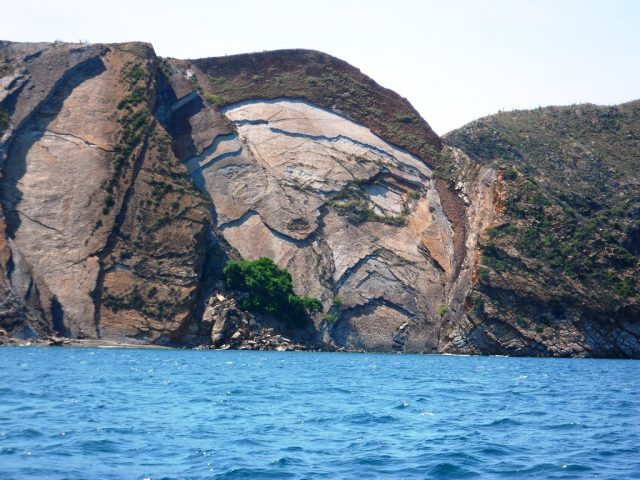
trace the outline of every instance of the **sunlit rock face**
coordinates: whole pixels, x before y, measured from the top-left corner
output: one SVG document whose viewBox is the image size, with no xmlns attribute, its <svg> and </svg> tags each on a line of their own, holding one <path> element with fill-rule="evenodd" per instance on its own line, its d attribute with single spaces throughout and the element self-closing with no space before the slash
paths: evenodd
<svg viewBox="0 0 640 480">
<path fill-rule="evenodd" d="M 11 246 L 16 267 L 12 272 L 14 284 L 19 284 L 22 278 L 30 286 L 32 275 L 45 279 L 39 286 L 43 297 L 49 289 L 53 313 L 57 308 L 66 315 L 65 330 L 74 334 L 95 335 L 94 302 L 91 296 L 95 288 L 99 270 L 99 261 L 95 252 L 105 244 L 108 231 L 95 228 L 96 218 L 101 218 L 101 205 L 102 185 L 109 179 L 111 154 L 117 125 L 112 118 L 119 95 L 119 67 L 110 56 L 102 61 L 89 62 L 65 83 L 61 82 L 31 121 L 26 122 L 13 141 L 2 185 L 6 210 L 12 212 L 10 226 L 12 233 Z"/>
<path fill-rule="evenodd" d="M 274 100 L 245 102 L 227 107 L 223 112 L 235 126 L 236 133 L 218 135 L 202 153 L 187 160 L 186 164 L 197 186 L 210 195 L 216 210 L 218 229 L 227 241 L 246 259 L 268 256 L 292 273 L 297 292 L 321 298 L 331 315 L 318 326 L 327 330 L 337 344 L 351 348 L 428 350 L 437 348 L 438 306 L 445 303 L 445 288 L 454 270 L 453 231 L 443 212 L 430 169 L 418 158 L 382 140 L 364 126 L 305 101 Z"/>
<path fill-rule="evenodd" d="M 525 355 L 637 357 L 640 350 L 637 274 L 640 243 L 636 214 L 638 102 L 608 107 L 585 105 L 505 113 L 481 119 L 447 135 L 444 144 L 406 99 L 383 87 L 351 65 L 318 51 L 286 50 L 194 60 L 157 58 L 151 45 L 136 42 L 117 44 L 14 43 L 0 40 L 0 342 L 60 335 L 78 339 L 190 346 L 226 343 L 204 311 L 220 295 L 237 305 L 240 293 L 226 291 L 221 270 L 228 259 L 269 257 L 292 273 L 296 293 L 320 298 L 325 306 L 311 324 L 296 329 L 268 316 L 229 334 L 239 348 L 273 348 L 273 342 L 258 344 L 252 328 L 261 322 L 306 348 Z M 575 144 L 590 144 L 589 152 Z"/>
<path fill-rule="evenodd" d="M 138 43 L 115 45 L 24 44 L 0 42 L 0 145 L 0 329 L 22 339 L 58 335 L 78 338 L 167 343 L 185 338 L 186 327 L 193 323 L 192 312 L 205 253 L 204 240 L 209 214 L 184 167 L 170 151 L 170 138 L 155 120 L 157 58 L 149 45 Z"/>
<path fill-rule="evenodd" d="M 362 93 L 341 106 L 320 94 L 315 102 L 282 98 L 241 101 L 221 108 L 206 83 L 215 78 L 182 61 L 158 59 L 149 45 L 137 44 L 91 46 L 0 43 L 0 96 L 3 110 L 0 137 L 0 261 L 1 329 L 23 338 L 56 334 L 70 337 L 190 345 L 209 342 L 211 325 L 202 321 L 202 306 L 214 289 L 223 289 L 219 270 L 228 258 L 269 257 L 292 273 L 296 293 L 321 298 L 325 311 L 314 316 L 315 328 L 305 328 L 305 342 L 316 349 L 341 347 L 383 351 L 436 351 L 457 332 L 445 325 L 462 317 L 476 259 L 476 234 L 491 220 L 493 171 L 477 168 L 461 153 L 452 157 L 468 175 L 458 186 L 436 179 L 424 159 L 434 162 L 441 145 L 426 123 L 413 112 L 407 102 L 343 65 L 346 84 Z M 444 304 L 450 311 L 444 318 L 437 311 Z"/>
</svg>

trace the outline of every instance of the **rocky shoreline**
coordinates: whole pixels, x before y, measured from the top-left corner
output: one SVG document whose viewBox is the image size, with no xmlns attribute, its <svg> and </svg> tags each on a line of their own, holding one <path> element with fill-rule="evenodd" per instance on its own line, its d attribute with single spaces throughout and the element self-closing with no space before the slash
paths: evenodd
<svg viewBox="0 0 640 480">
<path fill-rule="evenodd" d="M 235 298 L 216 293 L 212 295 L 204 311 L 202 322 L 202 330 L 210 333 L 210 344 L 205 336 L 191 345 L 172 344 L 166 345 L 132 341 L 128 339 L 83 339 L 63 337 L 54 335 L 26 339 L 13 337 L 6 330 L 0 329 L 0 346 L 41 346 L 125 348 L 188 348 L 200 350 L 251 350 L 274 351 L 334 351 L 338 349 L 331 345 L 324 345 L 320 348 L 312 342 L 304 343 L 294 337 L 290 338 L 283 333 L 287 330 L 276 320 L 265 318 L 259 318 L 238 308 Z M 297 336 L 309 336 L 309 331 L 291 332 Z"/>
<path fill-rule="evenodd" d="M 179 349 L 202 350 L 241 350 L 274 351 L 280 352 L 292 351 L 333 352 L 366 353 L 362 350 L 351 350 L 343 348 L 331 349 L 321 349 L 306 345 L 294 343 L 289 339 L 277 334 L 256 340 L 246 339 L 239 340 L 235 339 L 218 347 L 212 345 L 202 344 L 191 347 L 177 346 L 168 346 L 152 344 L 120 342 L 107 340 L 83 339 L 73 339 L 53 336 L 44 338 L 37 338 L 26 340 L 4 335 L 0 331 L 0 347 L 6 346 L 21 347 L 55 347 L 78 348 L 120 348 L 143 349 L 159 349 L 168 350 Z"/>
<path fill-rule="evenodd" d="M 211 345 L 200 345 L 194 348 L 203 349 L 218 349 L 223 350 L 234 349 L 241 350 L 310 351 L 327 349 L 314 347 L 309 341 L 304 343 L 295 337 L 305 336 L 309 337 L 309 332 L 292 332 L 292 338 L 281 333 L 286 330 L 281 323 L 258 317 L 240 309 L 234 297 L 226 297 L 221 293 L 216 293 L 210 297 L 202 319 L 203 327 L 206 331 L 210 331 Z"/>
</svg>

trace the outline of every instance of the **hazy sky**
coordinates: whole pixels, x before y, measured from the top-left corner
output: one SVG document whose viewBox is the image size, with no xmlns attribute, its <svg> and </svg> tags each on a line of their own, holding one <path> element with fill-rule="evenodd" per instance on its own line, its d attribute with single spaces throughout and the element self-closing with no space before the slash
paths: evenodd
<svg viewBox="0 0 640 480">
<path fill-rule="evenodd" d="M 138 40 L 152 42 L 158 55 L 191 58 L 286 48 L 309 48 L 324 51 L 352 63 L 381 84 L 408 98 L 437 132 L 443 134 L 476 118 L 504 109 L 536 107 L 542 105 L 584 102 L 611 104 L 640 98 L 640 0 L 551 0 L 512 0 L 508 1 L 462 0 L 314 1 L 292 0 L 208 0 L 112 0 L 107 2 L 84 0 L 0 0 L 0 38 L 17 41 L 70 41 L 111 42 Z"/>
</svg>

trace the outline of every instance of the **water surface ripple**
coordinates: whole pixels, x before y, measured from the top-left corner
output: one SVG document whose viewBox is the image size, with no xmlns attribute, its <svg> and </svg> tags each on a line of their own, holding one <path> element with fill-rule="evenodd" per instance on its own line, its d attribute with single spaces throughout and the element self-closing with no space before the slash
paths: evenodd
<svg viewBox="0 0 640 480">
<path fill-rule="evenodd" d="M 598 478 L 607 479 L 640 478 L 640 361 L 549 359 L 287 352 L 258 352 L 4 347 L 0 349 L 0 479 L 210 479 L 351 479 L 374 478 L 429 479 Z"/>
</svg>

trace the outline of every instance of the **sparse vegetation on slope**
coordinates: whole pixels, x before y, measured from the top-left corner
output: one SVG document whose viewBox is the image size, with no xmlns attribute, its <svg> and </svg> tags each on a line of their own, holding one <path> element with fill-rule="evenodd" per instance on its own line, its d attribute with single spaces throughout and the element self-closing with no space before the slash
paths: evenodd
<svg viewBox="0 0 640 480">
<path fill-rule="evenodd" d="M 130 168 L 135 162 L 136 153 L 149 123 L 149 114 L 145 105 L 139 105 L 147 100 L 147 90 L 146 86 L 147 70 L 139 63 L 128 62 L 122 69 L 121 74 L 122 81 L 129 86 L 129 93 L 118 103 L 117 108 L 120 113 L 118 122 L 121 126 L 118 141 L 114 148 L 116 153 L 114 161 L 112 175 L 106 185 L 107 194 L 104 201 L 103 214 L 107 215 L 115 204 L 115 189 L 120 181 L 122 174 Z"/>
<path fill-rule="evenodd" d="M 136 187 L 128 204 L 124 224 L 119 228 L 113 252 L 105 262 L 109 265 L 114 264 L 130 272 L 126 281 L 121 279 L 105 288 L 102 304 L 116 313 L 131 310 L 138 312 L 147 318 L 173 322 L 189 308 L 190 296 L 195 288 L 196 278 L 189 275 L 189 271 L 196 268 L 204 255 L 199 234 L 205 214 L 204 199 L 195 189 L 185 169 L 170 152 L 170 136 L 156 123 L 149 131 L 148 147 L 136 181 Z M 176 275 L 181 279 L 176 283 Z"/>
<path fill-rule="evenodd" d="M 405 224 L 406 220 L 403 215 L 382 215 L 375 212 L 374 207 L 368 196 L 359 183 L 353 182 L 340 192 L 333 195 L 328 199 L 328 203 L 335 208 L 339 215 L 344 216 L 352 223 L 356 225 L 369 221 L 384 223 L 395 226 L 401 226 Z"/>
<path fill-rule="evenodd" d="M 627 305 L 638 304 L 638 282 L 640 271 L 640 101 L 613 107 L 582 105 L 502 113 L 476 121 L 446 136 L 446 142 L 463 150 L 481 162 L 501 169 L 504 211 L 501 224 L 486 231 L 479 274 L 482 290 L 500 304 L 497 292 L 504 292 L 525 291 L 531 296 L 555 297 L 555 302 L 568 306 L 575 305 L 610 314 Z M 562 318 L 561 307 L 548 318 Z"/>
<path fill-rule="evenodd" d="M 377 134 L 389 142 L 403 147 L 433 165 L 439 161 L 440 139 L 407 100 L 390 90 L 384 88 L 352 66 L 343 61 L 323 53 L 306 50 L 284 50 L 195 60 L 191 62 L 209 76 L 205 79 L 198 79 L 200 88 L 204 89 L 204 100 L 219 106 L 255 98 L 270 99 L 284 97 L 305 99 L 331 110 L 342 113 L 369 127 Z"/>
</svg>

